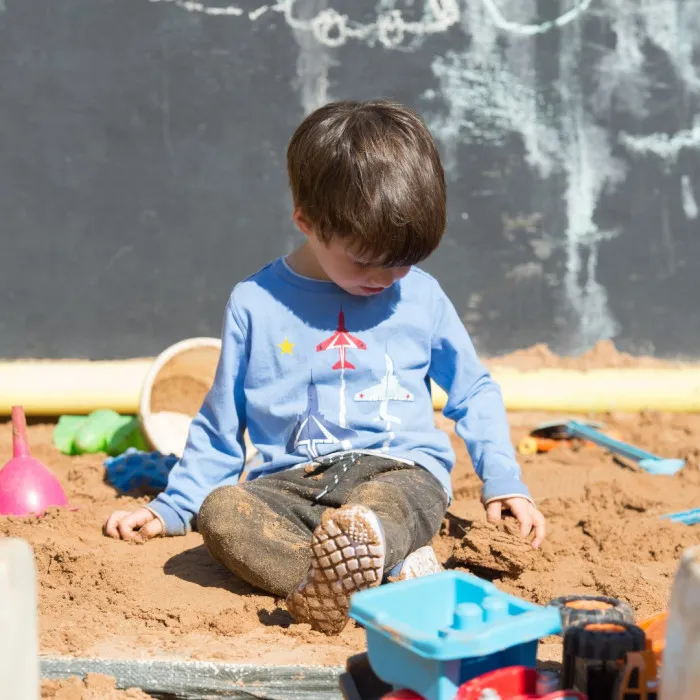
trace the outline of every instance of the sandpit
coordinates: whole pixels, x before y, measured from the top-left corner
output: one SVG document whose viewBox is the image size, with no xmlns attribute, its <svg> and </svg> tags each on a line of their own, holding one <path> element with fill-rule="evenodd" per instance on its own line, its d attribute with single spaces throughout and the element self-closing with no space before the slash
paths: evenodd
<svg viewBox="0 0 700 700">
<path fill-rule="evenodd" d="M 41 652 L 45 655 L 121 659 L 164 658 L 278 665 L 291 664 L 341 665 L 349 655 L 363 648 L 364 633 L 351 622 L 340 636 L 330 639 L 290 620 L 283 601 L 251 589 L 210 558 L 197 533 L 135 545 L 103 537 L 101 526 L 111 510 L 138 506 L 148 500 L 146 496 L 121 496 L 105 481 L 102 455 L 70 457 L 59 454 L 51 445 L 51 424 L 37 423 L 28 428 L 33 454 L 53 468 L 77 510 L 53 510 L 39 518 L 0 517 L 0 534 L 26 539 L 34 547 L 38 574 Z M 700 506 L 700 415 L 649 413 L 596 416 L 627 440 L 662 455 L 687 459 L 687 466 L 674 477 L 652 476 L 618 463 L 598 448 L 562 449 L 521 460 L 526 480 L 548 521 L 549 535 L 541 551 L 534 552 L 512 532 L 509 523 L 497 528 L 486 524 L 479 500 L 480 482 L 471 469 L 465 448 L 446 420 L 436 415 L 439 425 L 450 432 L 459 461 L 453 476 L 455 500 L 433 545 L 447 567 L 464 569 L 491 580 L 505 590 L 538 603 L 569 593 L 615 595 L 629 602 L 641 618 L 665 608 L 681 550 L 698 542 L 700 528 L 661 522 L 657 515 Z M 43 698 L 90 698 L 90 686 L 107 688 L 108 680 L 46 682 Z M 510 414 L 514 442 L 551 415 L 531 413 Z M 542 660 L 556 660 L 561 652 L 558 639 L 546 639 L 539 652 Z M 0 424 L 0 454 L 10 454 L 11 432 L 8 423 Z M 134 691 L 111 691 L 115 698 L 148 697 Z"/>
<path fill-rule="evenodd" d="M 198 534 L 153 540 L 141 546 L 104 538 L 100 525 L 113 509 L 134 507 L 148 499 L 118 495 L 105 480 L 100 456 L 67 457 L 56 452 L 50 442 L 52 425 L 32 425 L 29 432 L 34 454 L 54 468 L 77 511 L 55 509 L 40 518 L 0 518 L 0 533 L 29 540 L 35 551 L 38 570 L 42 653 L 119 658 L 155 656 L 265 663 L 301 663 L 338 664 L 363 644 L 363 632 L 351 624 L 340 637 L 328 639 L 303 625 L 292 625 L 281 600 L 257 592 L 235 578 L 209 557 Z M 541 551 L 533 552 L 517 537 L 487 525 L 479 501 L 479 481 L 472 472 L 461 441 L 453 439 L 460 461 L 454 475 L 455 500 L 435 545 L 441 559 L 450 567 L 463 568 L 495 581 L 506 590 L 542 604 L 554 596 L 569 593 L 598 593 L 624 597 L 642 616 L 664 608 L 680 551 L 699 540 L 700 528 L 659 522 L 657 514 L 699 506 L 700 500 L 700 416 L 652 414 L 604 416 L 606 423 L 615 426 L 625 438 L 652 450 L 689 460 L 685 469 L 675 477 L 652 476 L 620 466 L 596 447 L 574 452 L 566 448 L 523 460 L 524 475 L 549 522 L 549 536 Z M 514 440 L 548 416 L 533 414 L 512 414 Z M 0 426 L 0 453 L 7 454 L 11 446 L 9 425 Z"/>
</svg>

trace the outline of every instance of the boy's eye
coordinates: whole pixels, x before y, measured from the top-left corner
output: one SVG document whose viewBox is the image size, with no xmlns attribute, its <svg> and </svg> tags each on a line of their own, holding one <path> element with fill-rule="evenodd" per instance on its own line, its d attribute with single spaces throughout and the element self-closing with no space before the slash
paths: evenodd
<svg viewBox="0 0 700 700">
<path fill-rule="evenodd" d="M 368 268 L 372 266 L 372 264 L 368 262 L 358 261 L 354 261 L 355 266 L 356 266 L 360 268 Z"/>
</svg>

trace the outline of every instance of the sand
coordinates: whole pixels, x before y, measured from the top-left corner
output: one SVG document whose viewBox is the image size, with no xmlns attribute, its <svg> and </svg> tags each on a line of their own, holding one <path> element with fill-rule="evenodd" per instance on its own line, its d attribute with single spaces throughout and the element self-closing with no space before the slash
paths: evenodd
<svg viewBox="0 0 700 700">
<path fill-rule="evenodd" d="M 41 700 L 147 700 L 153 697 L 141 690 L 134 688 L 121 690 L 116 688 L 116 682 L 113 677 L 100 674 L 88 673 L 83 680 L 75 676 L 66 679 L 54 680 L 43 680 L 41 687 Z"/>
<path fill-rule="evenodd" d="M 282 601 L 250 589 L 210 558 L 196 533 L 183 537 L 157 539 L 141 545 L 107 539 L 101 533 L 101 524 L 113 509 L 135 507 L 148 499 L 117 495 L 105 479 L 100 456 L 67 457 L 56 452 L 50 444 L 51 425 L 34 425 L 28 430 L 34 454 L 55 470 L 77 511 L 55 509 L 40 518 L 0 517 L 0 534 L 25 538 L 34 547 L 38 573 L 42 653 L 98 657 L 173 657 L 276 664 L 295 663 L 337 664 L 363 646 L 363 632 L 352 623 L 338 638 L 328 638 L 290 620 Z M 654 517 L 665 512 L 697 507 L 700 502 L 700 416 L 652 414 L 605 416 L 606 424 L 615 426 L 625 437 L 647 448 L 689 460 L 685 469 L 675 477 L 650 476 L 616 464 L 608 455 L 593 447 L 574 452 L 566 448 L 522 460 L 524 475 L 549 522 L 549 536 L 541 551 L 533 552 L 518 536 L 486 524 L 479 500 L 479 482 L 468 465 L 465 449 L 454 439 L 460 463 L 454 474 L 455 500 L 434 546 L 445 565 L 468 570 L 494 581 L 505 590 L 540 603 L 567 593 L 596 593 L 619 596 L 631 603 L 641 617 L 665 607 L 680 551 L 699 540 L 700 528 L 664 523 Z M 514 440 L 548 416 L 532 414 L 512 414 Z M 7 423 L 0 426 L 0 454 L 9 454 L 11 434 Z"/>
<path fill-rule="evenodd" d="M 697 363 L 692 363 L 681 361 L 673 361 L 647 356 L 635 356 L 617 350 L 613 342 L 608 339 L 597 343 L 588 351 L 577 357 L 559 356 L 552 352 L 546 344 L 540 344 L 504 355 L 486 360 L 486 364 L 492 367 L 497 366 L 505 366 L 525 371 L 544 369 L 564 369 L 585 370 L 607 368 L 681 368 L 687 366 L 697 367 Z"/>
<path fill-rule="evenodd" d="M 197 534 L 133 544 L 104 538 L 100 527 L 113 509 L 132 508 L 148 501 L 146 497 L 119 495 L 105 480 L 101 454 L 70 457 L 59 454 L 51 445 L 51 424 L 30 425 L 29 436 L 34 455 L 52 467 L 77 510 L 55 509 L 38 518 L 0 517 L 0 534 L 27 539 L 35 550 L 39 587 L 41 650 L 43 654 L 122 658 L 162 657 L 267 664 L 341 664 L 364 645 L 364 633 L 351 622 L 339 637 L 328 638 L 303 625 L 293 624 L 282 601 L 253 590 L 211 559 Z M 455 499 L 434 544 L 439 557 L 447 567 L 467 570 L 493 581 L 502 589 L 541 604 L 558 595 L 579 593 L 615 595 L 630 603 L 640 618 L 665 608 L 680 552 L 700 539 L 700 526 L 690 527 L 659 521 L 658 514 L 700 506 L 700 415 L 645 414 L 596 416 L 628 441 L 664 455 L 688 460 L 685 469 L 674 477 L 652 476 L 618 463 L 598 448 L 560 448 L 550 453 L 521 459 L 525 479 L 548 520 L 549 535 L 541 551 L 533 552 L 509 524 L 496 527 L 486 524 L 479 500 L 480 483 L 471 468 L 464 446 L 441 416 L 435 418 L 451 434 L 459 462 L 453 475 Z M 45 685 L 45 698 L 91 698 L 87 686 L 78 689 L 78 679 Z M 510 417 L 514 442 L 551 415 L 513 412 Z M 7 422 L 0 425 L 0 461 L 10 454 L 11 432 Z M 541 645 L 540 658 L 555 660 L 560 656 L 559 642 L 553 637 Z M 114 698 L 144 697 L 114 689 Z"/>
</svg>

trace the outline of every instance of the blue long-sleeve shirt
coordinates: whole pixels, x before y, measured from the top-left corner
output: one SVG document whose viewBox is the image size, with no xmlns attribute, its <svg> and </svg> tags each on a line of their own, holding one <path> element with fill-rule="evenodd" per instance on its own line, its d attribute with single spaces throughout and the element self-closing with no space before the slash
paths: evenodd
<svg viewBox="0 0 700 700">
<path fill-rule="evenodd" d="M 237 483 L 245 464 L 244 431 L 248 428 L 250 439 L 259 451 L 263 462 L 249 471 L 248 480 L 292 467 L 339 450 L 374 451 L 412 461 L 432 472 L 451 495 L 450 473 L 456 459 L 447 434 L 435 427 L 430 387 L 431 378 L 448 393 L 444 414 L 455 421 L 457 434 L 464 439 L 475 469 L 483 482 L 483 502 L 507 496 L 530 497 L 515 458 L 500 390 L 480 361 L 459 315 L 434 278 L 415 267 L 405 277 L 380 294 L 369 297 L 352 296 L 331 282 L 308 279 L 293 272 L 283 259 L 278 259 L 235 287 L 227 305 L 223 325 L 221 354 L 213 385 L 191 427 L 183 455 L 170 474 L 166 490 L 148 505 L 165 523 L 166 534 L 185 534 L 208 492 L 219 486 Z"/>
</svg>

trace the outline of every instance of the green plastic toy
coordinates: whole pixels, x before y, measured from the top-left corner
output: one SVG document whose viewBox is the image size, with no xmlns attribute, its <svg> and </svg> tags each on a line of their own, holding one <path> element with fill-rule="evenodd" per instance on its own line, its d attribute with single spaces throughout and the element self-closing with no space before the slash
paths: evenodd
<svg viewBox="0 0 700 700">
<path fill-rule="evenodd" d="M 54 446 L 63 453 L 71 455 L 104 452 L 112 456 L 123 454 L 130 446 L 142 451 L 148 449 L 140 429 L 138 419 L 133 416 L 123 416 L 110 409 L 99 409 L 86 416 L 65 415 L 60 417 L 53 432 L 52 439 Z"/>
<path fill-rule="evenodd" d="M 80 426 L 86 421 L 86 416 L 63 415 L 59 419 L 52 433 L 52 440 L 55 447 L 64 454 L 72 455 L 76 453 L 74 447 L 74 443 L 75 435 Z"/>
</svg>

